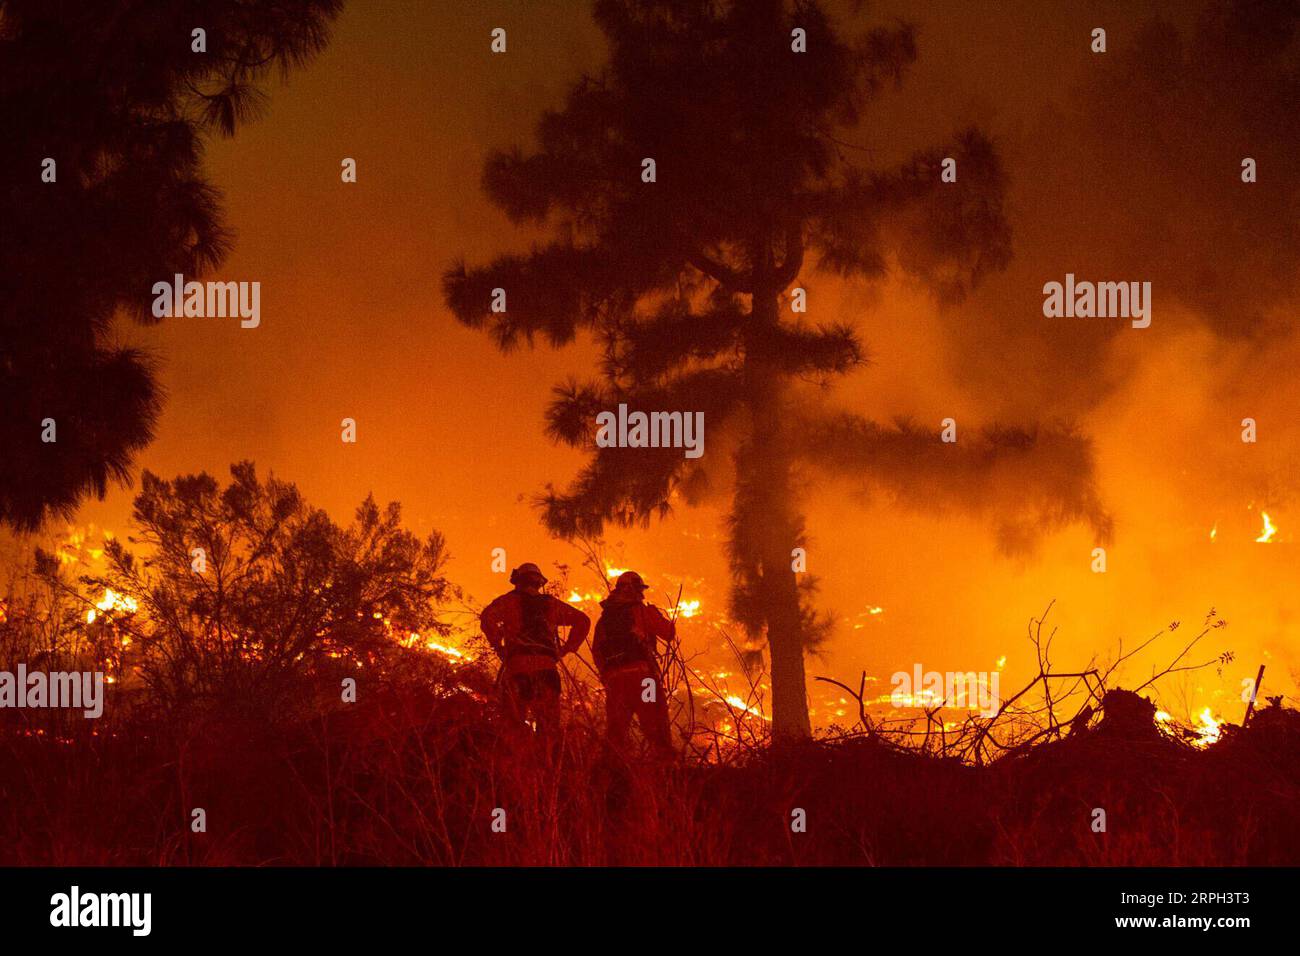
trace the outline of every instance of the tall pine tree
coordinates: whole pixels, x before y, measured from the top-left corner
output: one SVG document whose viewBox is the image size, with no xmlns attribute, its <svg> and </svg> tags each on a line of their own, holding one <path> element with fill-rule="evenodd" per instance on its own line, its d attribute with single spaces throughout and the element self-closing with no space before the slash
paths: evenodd
<svg viewBox="0 0 1300 956">
<path fill-rule="evenodd" d="M 117 344 L 113 323 L 120 315 L 151 324 L 152 285 L 181 273 L 191 279 L 218 266 L 231 246 L 217 191 L 203 173 L 204 140 L 211 134 L 231 135 L 264 106 L 266 76 L 303 65 L 324 47 L 343 0 L 158 0 L 145 5 L 129 0 L 0 0 L 0 242 L 0 444 L 7 462 L 0 470 L 0 523 L 30 531 L 51 515 L 70 516 L 89 493 L 104 495 L 110 480 L 126 481 L 134 456 L 150 442 L 162 401 L 154 364 L 144 352 Z M 53 420 L 55 441 L 43 441 L 46 420 Z"/>
<path fill-rule="evenodd" d="M 1036 428 L 989 431 L 952 446 L 904 421 L 888 427 L 801 401 L 804 381 L 839 376 L 864 363 L 864 348 L 852 326 L 804 323 L 785 305 L 801 277 L 814 267 L 844 277 L 883 278 L 893 263 L 951 303 L 1010 259 L 1010 233 L 1002 211 L 1004 175 L 991 142 L 973 128 L 891 170 L 868 170 L 845 139 L 884 85 L 899 82 L 916 55 L 913 30 L 902 23 L 847 37 L 814 0 L 598 0 L 594 11 L 611 49 L 607 68 L 577 81 L 562 109 L 541 116 L 535 151 L 514 149 L 489 156 L 482 179 L 488 197 L 514 221 L 547 225 L 552 238 L 523 255 L 505 255 L 484 266 L 453 265 L 444 276 L 445 299 L 462 323 L 489 331 L 503 352 L 539 340 L 561 347 L 587 329 L 604 345 L 600 380 L 562 385 L 548 413 L 551 437 L 592 451 L 591 459 L 570 487 L 543 496 L 544 522 L 559 535 L 598 534 L 607 523 L 638 524 L 667 514 L 675 497 L 694 502 L 712 485 L 730 486 L 729 544 L 733 616 L 769 650 L 774 733 L 789 739 L 810 734 L 803 655 L 827 630 L 811 603 L 813 585 L 792 569 L 792 550 L 804 541 L 801 469 L 810 464 L 900 491 L 924 481 L 940 504 L 981 507 L 1010 463 L 1029 473 L 1022 500 L 1037 502 L 1035 515 L 1003 526 L 1008 541 L 1023 533 L 1025 521 L 1105 520 L 1092 489 L 1089 445 L 1071 432 Z M 596 448 L 595 416 L 624 402 L 632 409 L 704 411 L 708 440 L 703 458 L 686 460 L 681 449 Z M 958 183 L 940 182 L 943 158 L 957 160 Z M 505 312 L 490 308 L 497 288 L 507 290 Z M 654 159 L 654 182 L 642 173 Z"/>
</svg>

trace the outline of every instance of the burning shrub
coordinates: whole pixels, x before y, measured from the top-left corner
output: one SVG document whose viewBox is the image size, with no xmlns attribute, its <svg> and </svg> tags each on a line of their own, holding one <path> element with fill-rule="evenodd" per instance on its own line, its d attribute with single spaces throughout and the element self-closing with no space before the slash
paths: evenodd
<svg viewBox="0 0 1300 956">
<path fill-rule="evenodd" d="M 381 670 L 403 650 L 397 638 L 428 632 L 443 637 L 451 631 L 440 610 L 458 592 L 441 573 L 446 560 L 444 539 L 435 531 L 422 541 L 400 525 L 400 507 L 394 502 L 381 510 L 371 497 L 360 505 L 350 526 L 336 525 L 324 511 L 308 506 L 294 485 L 274 478 L 259 480 L 250 461 L 231 466 L 232 482 L 224 489 L 207 473 L 164 480 L 146 472 L 132 513 L 140 535 L 129 540 L 149 546 L 141 559 L 116 540 L 106 544 L 107 573 L 84 581 L 119 596 L 130 612 L 117 621 L 131 648 L 131 671 L 170 712 L 203 701 L 255 703 L 258 710 L 269 714 L 313 699 L 323 677 L 356 676 L 367 668 Z"/>
</svg>

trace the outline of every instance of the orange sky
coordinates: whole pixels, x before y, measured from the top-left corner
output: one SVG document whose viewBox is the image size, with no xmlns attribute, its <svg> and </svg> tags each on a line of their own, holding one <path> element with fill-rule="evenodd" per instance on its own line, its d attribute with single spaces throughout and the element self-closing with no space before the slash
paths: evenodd
<svg viewBox="0 0 1300 956">
<path fill-rule="evenodd" d="M 1146 13 L 1162 9 L 1185 30 L 1192 4 L 877 4 L 873 18 L 904 12 L 919 25 L 920 59 L 900 91 L 887 94 L 858 140 L 883 165 L 974 120 L 993 134 L 1008 163 L 1017 261 L 963 307 L 940 311 L 924 293 L 896 282 L 872 289 L 809 276 L 811 319 L 855 321 L 875 361 L 836 388 L 834 401 L 884 420 L 901 413 L 935 425 L 1070 416 L 1097 440 L 1102 493 L 1117 522 L 1106 575 L 1090 573 L 1091 532 L 1080 526 L 1046 537 L 1032 559 L 1000 556 L 988 524 L 970 517 L 904 512 L 809 474 L 809 569 L 823 580 L 823 602 L 842 620 L 824 657 L 809 672 L 853 679 L 862 668 L 886 682 L 894 669 L 989 670 L 1006 654 L 1004 691 L 1030 675 L 1026 620 L 1057 598 L 1058 664 L 1071 669 L 1181 619 L 1190 628 L 1214 605 L 1231 626 L 1207 639 L 1205 657 L 1232 648 L 1236 663 L 1188 682 L 1191 697 L 1240 720 L 1239 681 L 1268 662 L 1267 693 L 1294 693 L 1297 631 L 1295 474 L 1298 342 L 1288 325 L 1232 329 L 1233 308 L 1293 316 L 1294 289 L 1244 304 L 1241 288 L 1204 269 L 1216 252 L 1195 229 L 1198 210 L 1246 231 L 1268 221 L 1264 205 L 1228 223 L 1229 200 L 1151 176 L 1140 104 L 1096 100 Z M 591 346 L 500 356 L 485 335 L 459 327 L 441 301 L 440 273 L 459 254 L 475 262 L 529 242 L 480 196 L 479 171 L 486 150 L 528 140 L 538 110 L 557 103 L 580 70 L 599 67 L 603 44 L 581 3 L 436 3 L 365 0 L 346 9 L 327 52 L 273 93 L 268 116 L 210 149 L 211 178 L 222 188 L 238 244 L 218 277 L 262 282 L 262 327 L 243 331 L 234 320 L 172 319 L 153 329 L 122 329 L 162 357 L 168 400 L 156 441 L 138 464 L 163 475 L 204 470 L 224 476 L 231 461 L 251 457 L 341 519 L 368 493 L 402 501 L 409 526 L 445 532 L 455 558 L 450 574 L 481 601 L 507 586 L 489 567 L 491 548 L 504 546 L 511 561 L 574 562 L 576 552 L 545 537 L 527 500 L 548 481 L 565 482 L 582 459 L 547 443 L 540 426 L 550 387 L 591 362 Z M 673 594 L 680 579 L 708 611 L 721 612 L 726 592 L 716 510 L 683 511 L 651 533 L 610 533 L 615 558 Z M 1155 321 L 1147 331 L 1050 324 L 1040 313 L 1041 284 L 1070 272 L 1115 279 L 1155 278 Z M 1276 147 L 1238 142 L 1223 119 L 1193 128 L 1205 138 L 1165 147 L 1197 154 L 1196 175 L 1207 176 L 1209 150 L 1223 146 L 1223 195 L 1241 196 L 1233 157 Z M 120 490 L 84 508 L 80 520 L 122 531 L 132 492 Z M 1088 31 L 1099 24 L 1110 29 L 1110 60 L 1088 53 Z M 1099 141 L 1071 123 L 1113 113 L 1115 126 Z M 1260 420 L 1260 444 L 1242 445 L 1237 424 L 1247 414 Z M 1182 648 L 1171 639 L 1136 664 L 1133 676 Z M 1273 544 L 1253 543 L 1266 508 L 1281 531 Z M 492 57 L 487 36 L 495 25 L 509 29 L 509 53 Z M 359 183 L 339 182 L 341 158 L 357 158 Z M 358 420 L 358 444 L 338 440 L 342 417 Z M 1189 224 L 1185 233 L 1160 217 L 1172 207 Z M 1236 299 L 1194 294 L 1221 285 Z M 691 640 L 713 643 L 704 627 Z"/>
</svg>

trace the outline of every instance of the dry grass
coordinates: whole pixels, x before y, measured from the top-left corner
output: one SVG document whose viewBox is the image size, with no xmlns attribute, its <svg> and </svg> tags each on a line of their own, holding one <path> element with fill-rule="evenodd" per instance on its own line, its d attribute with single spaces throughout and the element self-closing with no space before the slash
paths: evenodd
<svg viewBox="0 0 1300 956">
<path fill-rule="evenodd" d="M 723 766 L 686 758 L 671 767 L 609 752 L 589 711 L 569 709 L 563 736 L 551 745 L 503 726 L 488 696 L 475 690 L 462 669 L 442 681 L 395 686 L 348 706 L 330 704 L 310 718 L 276 726 L 246 712 L 211 712 L 188 726 L 167 723 L 146 708 L 114 708 L 104 720 L 40 724 L 49 712 L 7 712 L 0 733 L 0 864 L 580 865 L 1184 865 L 1295 864 L 1300 858 L 1300 718 L 1278 707 L 1263 709 L 1248 728 L 1201 752 L 1151 730 L 1136 737 L 1108 731 L 1105 719 L 1088 731 L 982 767 L 898 747 L 867 735 L 797 747 L 755 749 Z M 191 808 L 207 810 L 207 833 L 189 831 Z M 791 833 L 791 810 L 806 811 L 807 833 Z M 1091 831 L 1093 808 L 1107 810 L 1107 833 Z M 506 832 L 492 831 L 494 809 L 506 810 Z"/>
</svg>

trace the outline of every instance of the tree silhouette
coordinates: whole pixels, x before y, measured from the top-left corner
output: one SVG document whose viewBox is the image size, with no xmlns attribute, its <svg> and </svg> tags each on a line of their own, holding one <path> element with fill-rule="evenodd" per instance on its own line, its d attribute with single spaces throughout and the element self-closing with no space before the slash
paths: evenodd
<svg viewBox="0 0 1300 956">
<path fill-rule="evenodd" d="M 641 523 L 667 514 L 674 499 L 698 502 L 711 487 L 730 486 L 729 555 L 733 575 L 732 612 L 754 639 L 766 638 L 771 662 L 773 731 L 781 737 L 809 734 L 804 658 L 829 625 L 812 607 L 813 582 L 792 570 L 792 550 L 805 540 L 800 494 L 807 465 L 847 475 L 931 508 L 952 505 L 998 512 L 1004 545 L 1022 544 L 1030 529 L 1085 517 L 1104 531 L 1106 521 L 1093 490 L 1088 442 L 1063 428 L 995 429 L 945 445 L 937 432 L 899 421 L 888 428 L 847 413 L 829 413 L 807 397 L 809 379 L 825 382 L 864 363 L 864 346 L 848 324 L 811 325 L 783 314 L 789 291 L 811 265 L 835 275 L 881 278 L 892 266 L 925 283 L 942 303 L 958 301 L 985 275 L 1010 261 L 1010 234 L 1002 213 L 1003 173 L 990 140 L 973 128 L 887 172 L 864 169 L 846 138 L 885 83 L 898 82 L 916 54 L 912 29 L 900 23 L 847 39 L 815 1 L 598 0 L 594 13 L 609 42 L 610 62 L 601 74 L 580 79 L 561 110 L 544 113 L 537 128 L 538 150 L 497 152 L 487 159 L 482 183 L 490 199 L 514 221 L 549 224 L 553 237 L 524 255 L 505 255 L 482 267 L 452 266 L 444 276 L 445 299 L 462 323 L 487 330 L 503 351 L 540 340 L 560 347 L 590 329 L 605 349 L 601 380 L 561 385 L 548 412 L 548 432 L 557 441 L 592 449 L 592 458 L 569 488 L 540 498 L 548 528 L 560 535 L 596 534 L 608 523 Z M 678 449 L 595 448 L 595 415 L 624 401 L 632 409 L 704 411 L 709 437 L 705 456 L 693 462 Z M 939 181 L 943 157 L 957 160 L 958 182 Z M 507 290 L 507 311 L 490 308 L 496 288 Z M 642 181 L 645 158 L 655 159 L 657 182 Z M 795 52 L 795 29 L 804 31 L 807 52 Z"/>
<path fill-rule="evenodd" d="M 110 480 L 126 481 L 132 457 L 151 440 L 162 398 L 149 356 L 114 343 L 111 325 L 119 312 L 151 324 L 152 284 L 180 273 L 192 278 L 219 265 L 231 245 L 216 191 L 204 178 L 201 166 L 204 134 L 232 135 L 240 123 L 256 116 L 266 97 L 258 84 L 271 68 L 287 73 L 323 48 L 342 0 L 214 0 L 200 5 L 184 0 L 161 0 L 144 10 L 128 0 L 3 0 L 0 4 L 0 125 L 6 140 L 0 158 L 0 439 L 8 462 L 0 474 L 0 521 L 28 531 L 51 514 L 70 515 L 88 492 L 103 496 Z M 192 30 L 206 30 L 206 52 L 193 51 Z M 44 420 L 53 419 L 55 442 L 41 441 Z M 42 181 L 44 159 L 54 159 L 54 182 Z"/>
</svg>

